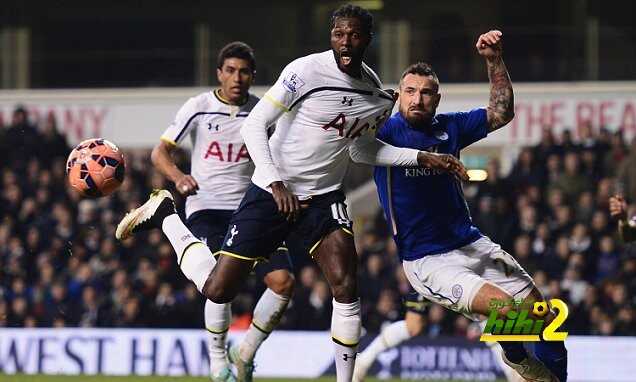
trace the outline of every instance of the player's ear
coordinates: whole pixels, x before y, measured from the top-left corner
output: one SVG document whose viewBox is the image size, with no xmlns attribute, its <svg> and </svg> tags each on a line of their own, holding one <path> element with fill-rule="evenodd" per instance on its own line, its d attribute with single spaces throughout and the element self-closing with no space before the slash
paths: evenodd
<svg viewBox="0 0 636 382">
<path fill-rule="evenodd" d="M 221 77 L 222 73 L 222 69 L 217 67 L 216 71 L 217 77 L 218 82 L 221 83 L 222 81 Z"/>
<path fill-rule="evenodd" d="M 441 93 L 437 93 L 434 97 L 433 101 L 434 105 L 434 108 L 437 108 L 440 102 L 441 98 Z"/>
</svg>

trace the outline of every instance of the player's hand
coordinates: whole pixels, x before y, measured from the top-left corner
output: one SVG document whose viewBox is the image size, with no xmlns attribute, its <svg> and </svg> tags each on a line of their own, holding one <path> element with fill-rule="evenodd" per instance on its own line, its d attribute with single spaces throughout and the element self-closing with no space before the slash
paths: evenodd
<svg viewBox="0 0 636 382">
<path fill-rule="evenodd" d="M 296 220 L 301 209 L 300 203 L 296 195 L 292 194 L 286 187 L 283 182 L 277 181 L 278 182 L 273 182 L 270 186 L 272 190 L 272 194 L 275 201 L 277 205 L 279 212 L 286 216 L 288 221 L 292 221 Z"/>
<path fill-rule="evenodd" d="M 627 204 L 622 196 L 614 196 L 609 198 L 609 208 L 611 217 L 619 220 L 623 220 L 623 221 L 627 220 Z"/>
<path fill-rule="evenodd" d="M 476 44 L 476 48 L 479 54 L 487 59 L 501 57 L 502 53 L 502 32 L 498 30 L 492 30 L 479 36 Z"/>
<path fill-rule="evenodd" d="M 449 154 L 442 154 L 420 151 L 418 154 L 418 164 L 422 167 L 426 167 L 451 173 L 461 180 L 467 181 L 469 178 L 466 169 L 460 160 Z"/>
<path fill-rule="evenodd" d="M 184 174 L 178 178 L 175 182 L 175 186 L 177 190 L 181 195 L 185 196 L 192 195 L 196 194 L 199 187 L 197 181 L 190 175 Z"/>
</svg>

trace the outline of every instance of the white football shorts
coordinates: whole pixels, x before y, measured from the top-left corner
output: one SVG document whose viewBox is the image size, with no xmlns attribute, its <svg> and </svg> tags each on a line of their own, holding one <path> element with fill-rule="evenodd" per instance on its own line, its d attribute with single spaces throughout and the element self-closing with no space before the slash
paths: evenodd
<svg viewBox="0 0 636 382">
<path fill-rule="evenodd" d="M 463 247 L 444 253 L 426 256 L 420 259 L 410 261 L 404 260 L 403 265 L 406 276 L 415 290 L 431 301 L 462 314 L 473 320 L 478 320 L 478 315 L 471 313 L 470 309 L 473 299 L 481 287 L 487 282 L 495 284 L 511 295 L 515 299 L 524 299 L 531 291 L 534 286 L 532 279 L 513 257 L 485 236 Z"/>
</svg>

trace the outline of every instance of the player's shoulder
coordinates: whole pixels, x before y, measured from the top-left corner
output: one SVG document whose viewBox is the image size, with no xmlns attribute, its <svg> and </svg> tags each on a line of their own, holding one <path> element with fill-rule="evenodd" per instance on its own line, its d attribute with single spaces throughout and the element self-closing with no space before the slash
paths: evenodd
<svg viewBox="0 0 636 382">
<path fill-rule="evenodd" d="M 179 110 L 179 114 L 182 117 L 189 117 L 198 113 L 204 112 L 209 110 L 211 106 L 210 95 L 211 97 L 211 92 L 206 92 L 191 97 L 186 100 L 181 106 Z"/>
<path fill-rule="evenodd" d="M 365 63 L 363 61 L 362 65 L 363 73 L 367 75 L 378 88 L 382 88 L 382 83 L 379 77 L 375 71 Z"/>
<path fill-rule="evenodd" d="M 485 113 L 486 109 L 483 107 L 477 107 L 479 108 L 474 108 L 470 110 L 465 111 L 461 111 L 447 112 L 436 114 L 435 118 L 441 121 L 448 122 L 456 120 L 463 119 L 471 115 Z"/>
<path fill-rule="evenodd" d="M 184 104 L 184 108 L 186 108 L 195 111 L 204 111 L 210 108 L 213 102 L 212 98 L 213 96 L 211 91 L 207 91 L 193 96 L 188 99 Z"/>
<path fill-rule="evenodd" d="M 317 78 L 321 77 L 321 69 L 327 66 L 329 57 L 333 57 L 331 51 L 324 51 L 326 52 L 316 53 L 301 57 L 294 60 L 287 65 L 283 71 L 286 77 L 286 78 L 295 74 L 299 78 L 295 80 L 302 80 L 303 83 L 310 82 L 314 82 Z"/>
<path fill-rule="evenodd" d="M 398 112 L 396 112 L 386 120 L 386 121 L 378 131 L 376 137 L 382 140 L 388 140 L 394 135 L 396 130 L 402 128 L 403 124 L 403 119 Z"/>
<path fill-rule="evenodd" d="M 400 113 L 400 111 L 396 112 L 388 118 L 384 125 L 391 129 L 395 130 L 398 129 L 408 128 L 408 123 Z"/>
<path fill-rule="evenodd" d="M 285 68 L 283 72 L 295 71 L 299 73 L 306 74 L 312 72 L 317 64 L 321 64 L 323 60 L 320 53 L 315 53 L 309 55 L 297 58 L 289 63 Z"/>
</svg>

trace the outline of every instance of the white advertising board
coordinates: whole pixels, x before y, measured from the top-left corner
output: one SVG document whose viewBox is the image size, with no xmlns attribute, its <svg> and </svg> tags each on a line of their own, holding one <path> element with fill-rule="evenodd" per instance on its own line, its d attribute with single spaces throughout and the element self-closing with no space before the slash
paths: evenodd
<svg viewBox="0 0 636 382">
<path fill-rule="evenodd" d="M 56 117 L 60 129 L 66 133 L 72 144 L 91 137 L 105 137 L 124 147 L 149 147 L 155 144 L 163 131 L 172 120 L 177 110 L 189 97 L 208 90 L 200 88 L 148 88 L 150 89 L 0 91 L 0 124 L 9 125 L 13 108 L 18 104 L 25 105 L 34 120 L 41 120 L 51 114 Z M 515 84 L 515 105 L 516 117 L 509 125 L 476 144 L 489 146 L 508 145 L 518 146 L 535 143 L 539 138 L 542 126 L 551 125 L 556 133 L 567 128 L 572 129 L 576 136 L 581 126 L 589 122 L 595 127 L 604 126 L 612 130 L 623 128 L 628 139 L 636 135 L 636 82 L 616 83 L 520 84 Z M 486 105 L 488 101 L 488 83 L 468 85 L 443 85 L 439 112 L 465 110 Z M 263 94 L 266 88 L 256 86 L 252 91 L 259 96 Z"/>
<path fill-rule="evenodd" d="M 206 376 L 209 370 L 206 346 L 206 332 L 201 330 L 135 329 L 15 329 L 1 328 L 0 333 L 0 374 L 48 374 L 167 375 L 171 376 L 190 375 Z M 370 372 L 384 378 L 478 380 L 491 381 L 502 376 L 494 355 L 483 343 L 469 342 L 460 338 L 445 338 L 433 339 L 417 337 L 381 354 Z M 264 343 L 256 358 L 256 377 L 311 378 L 334 373 L 333 346 L 328 332 L 275 331 Z M 569 355 L 569 381 L 605 381 L 633 381 L 636 374 L 636 364 L 632 361 L 636 350 L 636 337 L 617 337 L 569 336 L 566 342 Z M 230 332 L 228 341 L 239 341 L 244 332 Z M 365 337 L 362 344 L 368 344 L 373 338 Z"/>
</svg>

